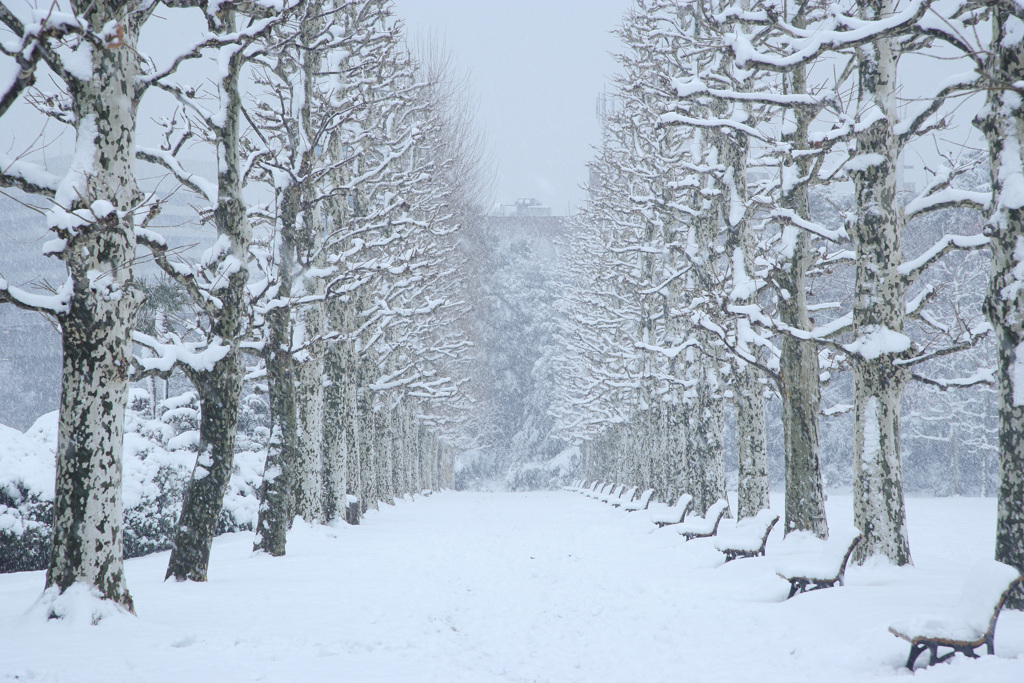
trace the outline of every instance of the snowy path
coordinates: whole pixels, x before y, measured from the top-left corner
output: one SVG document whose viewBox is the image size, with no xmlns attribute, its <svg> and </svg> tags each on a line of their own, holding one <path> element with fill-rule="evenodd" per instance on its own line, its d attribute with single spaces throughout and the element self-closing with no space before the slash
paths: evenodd
<svg viewBox="0 0 1024 683">
<path fill-rule="evenodd" d="M 111 618 L 97 627 L 46 621 L 28 612 L 42 585 L 41 572 L 0 576 L 0 680 L 87 681 L 506 681 L 695 681 L 807 681 L 835 683 L 898 679 L 908 646 L 885 631 L 890 621 L 956 597 L 967 569 L 975 559 L 991 556 L 995 501 L 971 499 L 911 499 L 909 510 L 916 569 L 853 568 L 846 588 L 811 593 L 783 603 L 787 585 L 774 576 L 772 550 L 782 536 L 779 528 L 769 540 L 769 558 L 737 561 L 721 568 L 721 557 L 705 539 L 686 544 L 669 529 L 654 532 L 645 512 L 627 514 L 578 495 L 560 492 L 521 494 L 444 493 L 370 514 L 361 527 L 295 528 L 286 558 L 252 557 L 249 533 L 218 538 L 207 585 L 162 583 L 167 553 L 128 562 L 129 582 L 140 616 Z M 1024 681 L 1024 614 L 1003 612 L 997 632 L 997 656 L 969 662 L 961 658 L 914 675 L 920 681 Z M 850 498 L 835 496 L 828 503 L 831 523 L 849 523 Z"/>
</svg>

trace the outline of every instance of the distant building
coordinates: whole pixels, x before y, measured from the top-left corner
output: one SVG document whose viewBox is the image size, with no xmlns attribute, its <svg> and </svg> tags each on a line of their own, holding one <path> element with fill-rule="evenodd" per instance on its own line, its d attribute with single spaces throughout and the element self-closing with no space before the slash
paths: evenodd
<svg viewBox="0 0 1024 683">
<path fill-rule="evenodd" d="M 534 198 L 521 198 L 516 200 L 513 204 L 499 204 L 495 215 L 503 217 L 547 217 L 551 216 L 551 208 L 540 203 L 540 201 Z"/>
</svg>

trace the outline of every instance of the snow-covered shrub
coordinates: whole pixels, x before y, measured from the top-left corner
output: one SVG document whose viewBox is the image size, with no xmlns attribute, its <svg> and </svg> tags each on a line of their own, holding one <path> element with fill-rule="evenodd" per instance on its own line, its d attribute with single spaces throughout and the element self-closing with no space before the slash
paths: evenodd
<svg viewBox="0 0 1024 683">
<path fill-rule="evenodd" d="M 124 544 L 126 557 L 134 557 L 170 548 L 186 484 L 194 466 L 198 444 L 199 408 L 195 392 L 189 392 L 160 401 L 154 413 L 150 391 L 133 387 L 126 412 L 123 472 Z M 44 415 L 25 433 L 0 425 L 0 573 L 46 568 L 50 543 L 57 432 L 57 412 Z M 258 510 L 257 493 L 262 476 L 266 430 L 266 403 L 258 397 L 250 396 L 243 402 L 234 467 L 216 532 L 223 533 L 254 528 Z"/>
<path fill-rule="evenodd" d="M 159 419 L 151 419 L 151 396 L 146 390 L 133 388 L 126 417 L 123 477 L 124 537 L 126 556 L 133 557 L 170 548 L 174 526 L 180 508 L 184 487 L 195 461 L 198 436 L 198 403 L 194 391 L 159 402 Z"/>
<path fill-rule="evenodd" d="M 54 457 L 57 429 L 57 412 L 41 416 L 25 433 L 0 424 L 0 572 L 26 571 L 46 568 L 49 553 L 55 473 Z"/>
</svg>

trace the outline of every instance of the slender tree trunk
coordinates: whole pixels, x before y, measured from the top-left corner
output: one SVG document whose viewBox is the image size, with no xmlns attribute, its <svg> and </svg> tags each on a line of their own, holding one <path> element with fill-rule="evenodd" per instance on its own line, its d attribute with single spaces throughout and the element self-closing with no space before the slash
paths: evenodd
<svg viewBox="0 0 1024 683">
<path fill-rule="evenodd" d="M 763 509 L 769 509 L 769 491 L 763 374 L 756 366 L 740 359 L 733 384 L 734 402 L 736 412 L 738 475 L 737 518 L 753 517 Z M 732 257 L 733 289 L 730 297 L 736 305 L 752 305 L 758 300 L 754 279 L 754 253 L 756 242 L 746 215 L 748 141 L 746 136 L 736 133 L 721 133 L 716 137 L 720 144 L 720 158 L 726 169 L 722 182 L 721 223 L 729 228 L 725 252 Z M 737 334 L 736 343 L 740 350 L 754 357 L 758 357 L 759 349 L 749 343 L 749 321 L 738 317 L 734 323 Z"/>
<path fill-rule="evenodd" d="M 283 556 L 286 551 L 287 531 L 293 516 L 292 482 L 297 438 L 296 384 L 293 345 L 292 315 L 290 307 L 278 307 L 267 313 L 266 320 L 268 331 L 266 363 L 271 422 L 271 431 L 260 491 L 260 505 L 253 551 L 263 551 L 273 556 Z M 296 247 L 296 220 L 301 198 L 300 187 L 288 184 L 279 194 L 279 258 L 278 271 L 279 297 L 286 299 L 292 295 Z"/>
<path fill-rule="evenodd" d="M 268 313 L 267 320 L 270 330 L 268 344 L 271 350 L 267 362 L 268 390 L 270 402 L 271 430 L 260 493 L 260 505 L 253 551 L 264 551 L 273 556 L 283 556 L 286 551 L 287 531 L 293 517 L 291 484 L 293 464 L 295 460 L 295 441 L 297 433 L 295 399 L 295 376 L 291 340 L 290 311 L 283 307 Z"/>
<path fill-rule="evenodd" d="M 1024 572 L 1024 384 L 1024 289 L 1024 203 L 1020 189 L 1024 184 L 1024 109 L 1019 91 L 1007 85 L 1024 81 L 1024 40 L 1020 29 L 1024 14 L 1020 6 L 1010 0 L 994 0 L 992 11 L 993 36 L 986 68 L 994 87 L 989 87 L 985 108 L 974 124 L 985 134 L 988 144 L 994 209 L 988 220 L 987 231 L 991 238 L 992 266 L 985 306 L 986 314 L 995 331 L 998 374 L 999 408 L 999 479 L 995 558 Z M 1007 606 L 1024 610 L 1024 587 L 1010 597 Z"/>
<path fill-rule="evenodd" d="M 213 212 L 213 220 L 219 236 L 227 246 L 221 262 L 212 266 L 226 272 L 224 285 L 215 291 L 221 302 L 219 313 L 211 322 L 210 338 L 230 346 L 228 353 L 208 371 L 190 372 L 201 404 L 199 456 L 184 496 L 166 576 L 180 580 L 206 581 L 210 552 L 233 464 L 238 412 L 244 373 L 243 358 L 239 346 L 244 331 L 248 310 L 247 283 L 248 275 L 246 267 L 234 268 L 232 263 L 248 263 L 251 231 L 242 190 L 240 132 L 239 126 L 241 103 L 238 82 L 244 55 L 239 50 L 226 58 L 219 93 L 224 111 L 223 124 L 216 131 L 219 163 L 218 172 L 218 202 Z M 226 9 L 221 15 L 225 31 L 235 27 L 235 11 Z"/>
<path fill-rule="evenodd" d="M 900 442 L 900 419 L 903 393 L 910 376 L 908 369 L 894 364 L 911 344 L 903 334 L 905 311 L 905 283 L 897 268 L 902 262 L 903 215 L 896 203 L 896 174 L 899 145 L 891 127 L 896 118 L 896 65 L 898 57 L 893 38 L 883 38 L 857 49 L 860 80 L 862 118 L 876 111 L 878 116 L 858 133 L 854 169 L 856 213 L 849 231 L 856 246 L 857 260 L 853 315 L 855 342 L 851 346 L 854 375 L 854 473 L 853 484 L 854 518 L 865 539 L 858 546 L 856 557 L 860 562 L 873 555 L 882 555 L 898 566 L 911 563 L 903 490 Z M 887 0 L 868 0 L 861 5 L 864 19 L 877 20 L 889 15 L 893 8 Z"/>
<path fill-rule="evenodd" d="M 325 359 L 325 376 L 327 380 L 324 397 L 324 413 L 327 418 L 324 423 L 323 436 L 324 459 L 331 474 L 327 481 L 330 488 L 329 502 L 335 516 L 343 516 L 349 491 L 349 425 L 343 418 L 347 409 L 347 387 L 346 352 L 348 345 L 343 340 L 330 343 Z M 332 312 L 331 318 L 336 326 L 337 317 Z M 332 303 L 328 307 L 332 309 L 336 306 Z"/>
<path fill-rule="evenodd" d="M 690 390 L 692 396 L 688 410 L 687 444 L 689 487 L 695 513 L 702 515 L 719 499 L 727 499 L 724 460 L 724 386 L 716 357 L 722 345 L 713 334 L 699 326 L 693 333 L 700 351 L 687 350 L 694 389 Z M 715 179 L 708 177 L 702 194 L 698 194 L 695 201 L 699 213 L 692 223 L 689 250 L 693 264 L 692 284 L 699 297 L 702 292 L 712 292 L 720 285 L 713 278 L 718 252 L 719 218 L 722 214 L 722 200 Z M 705 150 L 718 150 L 721 146 L 717 132 L 699 131 Z"/>
<path fill-rule="evenodd" d="M 717 369 L 712 362 L 702 359 L 698 364 L 698 371 L 702 374 L 695 389 L 695 396 L 689 408 L 689 422 L 687 444 L 689 484 L 689 492 L 693 497 L 693 511 L 702 516 L 710 506 L 720 499 L 726 499 L 723 432 L 724 428 L 724 400 L 722 394 L 723 389 Z M 705 335 L 704 342 L 710 344 L 710 335 Z"/>
<path fill-rule="evenodd" d="M 737 517 L 741 519 L 754 516 L 760 511 L 770 508 L 766 436 L 764 386 L 761 382 L 761 373 L 749 365 L 740 373 L 735 386 L 735 400 L 737 415 L 738 483 Z"/>
<path fill-rule="evenodd" d="M 294 484 L 295 512 L 310 523 L 327 522 L 324 479 L 324 381 L 326 344 L 323 339 L 326 328 L 326 307 L 322 299 L 327 290 L 323 278 L 313 277 L 305 281 L 305 294 L 320 299 L 304 305 L 301 312 L 303 334 L 306 346 L 297 369 L 297 413 L 298 435 Z M 297 121 L 303 208 L 299 221 L 299 249 L 304 256 L 303 263 L 306 267 L 321 268 L 326 265 L 326 256 L 323 251 L 324 227 L 318 194 L 323 188 L 314 186 L 308 179 L 317 161 L 317 154 L 312 142 L 322 121 L 314 120 L 313 108 L 315 84 L 322 67 L 324 50 L 314 44 L 322 35 L 324 20 L 322 0 L 308 0 L 299 31 L 300 45 L 296 47 L 294 89 L 301 92 L 301 97 L 293 96 L 292 110 Z"/>
<path fill-rule="evenodd" d="M 674 503 L 679 496 L 688 491 L 689 474 L 687 468 L 687 456 L 686 413 L 683 405 L 676 400 L 667 405 L 668 410 L 667 423 L 668 475 L 668 482 L 666 488 L 663 492 L 667 497 L 666 502 Z"/>
<path fill-rule="evenodd" d="M 829 537 L 824 501 L 824 488 L 820 460 L 819 432 L 820 394 L 820 371 L 817 345 L 785 334 L 782 339 L 779 371 L 785 451 L 785 534 L 795 531 L 808 531 L 823 539 Z M 783 228 L 784 262 L 776 277 L 784 295 L 779 298 L 778 313 L 783 323 L 795 329 L 810 330 L 811 324 L 807 306 L 807 271 L 814 259 L 810 234 L 794 226 L 787 226 Z M 782 195 L 782 206 L 805 220 L 811 219 L 807 184 L 799 183 Z M 794 117 L 794 131 L 785 139 L 797 150 L 809 149 L 808 131 L 810 115 L 798 108 L 786 113 Z M 798 95 L 806 92 L 805 67 L 798 67 L 787 75 L 791 92 Z M 792 167 L 782 171 L 805 177 L 810 173 L 810 161 L 805 155 L 795 160 Z M 803 15 L 799 14 L 794 20 L 797 26 L 803 26 Z"/>
<path fill-rule="evenodd" d="M 324 468 L 323 452 L 324 396 L 323 378 L 324 372 L 324 343 L 316 339 L 322 336 L 325 328 L 322 304 L 309 304 L 303 314 L 304 335 L 309 345 L 303 359 L 298 368 L 298 390 L 297 411 L 298 433 L 295 473 L 295 512 L 310 523 L 325 522 L 323 491 L 324 485 L 322 477 Z"/>
</svg>

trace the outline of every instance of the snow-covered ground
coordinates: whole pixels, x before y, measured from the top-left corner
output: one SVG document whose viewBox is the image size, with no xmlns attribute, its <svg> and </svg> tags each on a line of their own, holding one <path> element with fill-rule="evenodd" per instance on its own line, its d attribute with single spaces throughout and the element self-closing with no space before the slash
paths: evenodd
<svg viewBox="0 0 1024 683">
<path fill-rule="evenodd" d="M 670 527 L 655 531 L 645 511 L 629 514 L 572 493 L 445 493 L 371 512 L 360 527 L 313 528 L 297 522 L 284 559 L 251 555 L 252 534 L 232 534 L 216 539 L 208 584 L 163 583 L 166 552 L 128 561 L 127 572 L 139 617 L 114 616 L 93 627 L 72 619 L 46 622 L 34 606 L 43 584 L 42 572 L 0 575 L 0 679 L 51 681 L 444 681 L 656 682 L 661 681 L 851 682 L 911 679 L 902 665 L 910 647 L 886 631 L 890 622 L 954 603 L 972 563 L 992 556 L 995 503 L 992 499 L 911 499 L 907 502 L 915 568 L 851 567 L 845 587 L 812 592 L 784 601 L 789 586 L 774 574 L 783 524 L 771 533 L 767 558 L 745 559 L 724 565 L 710 538 L 685 543 Z M 1024 682 L 1024 613 L 1004 611 L 996 632 L 996 657 L 963 658 L 915 672 L 916 681 Z M 827 504 L 832 525 L 851 524 L 851 498 L 834 494 Z"/>
</svg>

